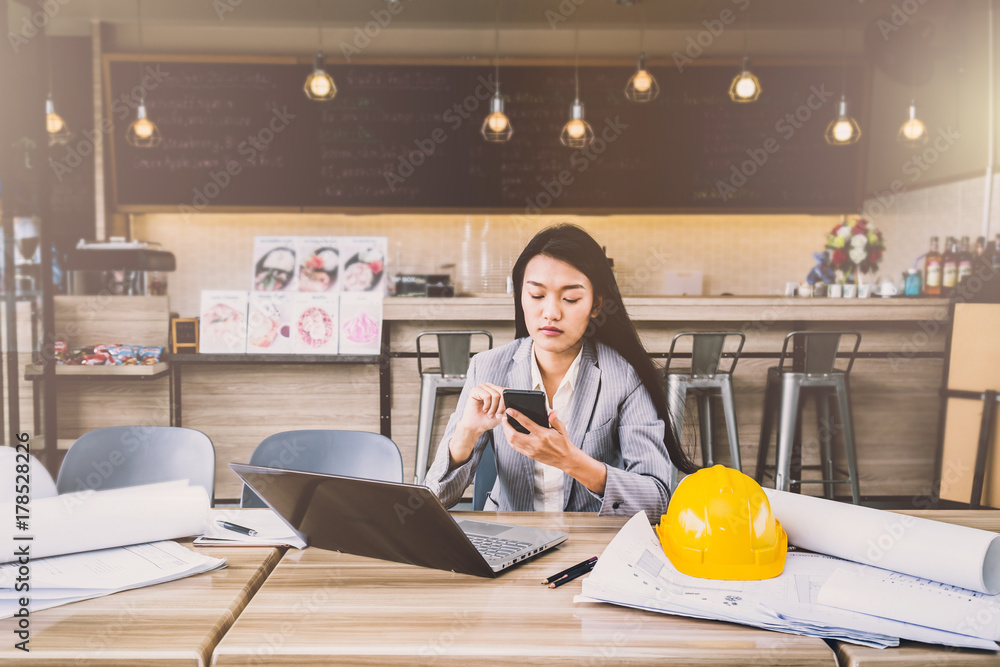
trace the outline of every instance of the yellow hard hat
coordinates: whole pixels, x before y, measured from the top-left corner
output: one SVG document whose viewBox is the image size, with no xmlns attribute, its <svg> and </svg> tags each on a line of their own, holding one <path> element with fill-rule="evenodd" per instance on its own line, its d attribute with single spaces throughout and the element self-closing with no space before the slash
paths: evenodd
<svg viewBox="0 0 1000 667">
<path fill-rule="evenodd" d="M 696 472 L 683 479 L 676 489 L 656 531 L 665 553 L 677 570 L 688 575 L 702 578 L 732 580 L 757 580 L 775 577 L 782 572 L 787 552 L 787 535 L 772 512 L 768 500 L 758 482 L 739 471 L 718 465 Z"/>
</svg>

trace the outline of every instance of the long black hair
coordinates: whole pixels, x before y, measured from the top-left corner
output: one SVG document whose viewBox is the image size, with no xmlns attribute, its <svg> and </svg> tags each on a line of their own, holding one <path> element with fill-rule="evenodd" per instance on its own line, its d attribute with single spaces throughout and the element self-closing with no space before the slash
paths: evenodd
<svg viewBox="0 0 1000 667">
<path fill-rule="evenodd" d="M 528 243 L 515 263 L 512 272 L 515 314 L 515 338 L 529 337 L 521 299 L 525 268 L 529 261 L 537 255 L 544 255 L 571 265 L 587 277 L 593 287 L 595 304 L 602 301 L 600 313 L 592 319 L 583 337 L 608 345 L 625 359 L 635 370 L 654 403 L 658 416 L 665 422 L 664 442 L 671 461 L 677 469 L 685 473 L 692 473 L 698 469 L 681 448 L 675 434 L 668 408 L 662 373 L 658 371 L 650 359 L 625 309 L 616 280 L 602 248 L 585 230 L 573 224 L 559 224 L 540 231 Z"/>
</svg>

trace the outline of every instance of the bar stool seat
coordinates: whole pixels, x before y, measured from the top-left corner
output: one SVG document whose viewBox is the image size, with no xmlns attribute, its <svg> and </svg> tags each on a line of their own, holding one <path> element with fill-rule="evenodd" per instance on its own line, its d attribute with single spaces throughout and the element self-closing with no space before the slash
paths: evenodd
<svg viewBox="0 0 1000 667">
<path fill-rule="evenodd" d="M 465 330 L 463 331 L 429 331 L 418 334 L 416 343 L 418 370 L 421 380 L 421 394 L 418 418 L 418 431 L 414 483 L 420 485 L 424 483 L 427 471 L 432 433 L 438 395 L 443 392 L 461 390 L 465 383 L 469 364 L 472 338 L 478 334 L 488 337 L 488 347 L 492 350 L 493 338 L 490 332 L 483 330 Z M 436 336 L 440 367 L 424 369 L 422 363 L 421 339 L 426 336 Z"/>
<path fill-rule="evenodd" d="M 724 412 L 732 466 L 738 470 L 742 469 L 734 402 L 732 375 L 740 357 L 745 341 L 745 334 L 733 331 L 710 331 L 706 332 L 680 332 L 673 337 L 665 366 L 668 406 L 676 433 L 680 433 L 688 392 L 696 395 L 702 458 L 704 468 L 714 466 L 712 418 L 712 396 L 720 394 Z M 692 337 L 691 369 L 687 370 L 674 370 L 672 366 L 677 341 L 686 337 Z M 730 337 L 737 337 L 741 340 L 735 354 L 724 353 L 733 360 L 728 370 L 720 370 L 726 340 Z M 671 463 L 670 470 L 670 484 L 673 489 L 677 481 L 677 470 Z"/>
<path fill-rule="evenodd" d="M 776 462 L 773 475 L 776 489 L 788 491 L 792 483 L 823 483 L 825 498 L 834 499 L 834 484 L 850 484 L 853 504 L 860 504 L 860 495 L 852 414 L 850 406 L 849 375 L 860 345 L 861 335 L 855 331 L 795 331 L 786 335 L 778 366 L 769 368 L 766 382 L 763 414 L 755 477 L 759 484 L 769 475 L 767 461 L 772 429 L 776 419 L 778 424 Z M 808 395 L 816 399 L 819 444 L 821 460 L 819 466 L 801 466 L 805 469 L 822 469 L 822 480 L 791 479 L 791 462 L 794 445 L 801 442 L 801 414 Z M 833 436 L 839 429 L 848 467 L 846 478 L 836 479 L 835 474 L 845 474 L 834 469 L 832 449 Z M 855 341 L 846 369 L 834 368 L 842 336 L 853 336 Z M 790 340 L 804 353 L 800 368 L 784 366 Z M 840 422 L 835 425 L 830 416 L 835 410 Z"/>
</svg>

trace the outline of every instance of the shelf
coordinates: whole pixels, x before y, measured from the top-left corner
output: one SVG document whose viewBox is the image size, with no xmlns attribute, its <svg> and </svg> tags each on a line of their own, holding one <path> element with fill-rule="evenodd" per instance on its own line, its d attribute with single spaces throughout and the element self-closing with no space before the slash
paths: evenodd
<svg viewBox="0 0 1000 667">
<path fill-rule="evenodd" d="M 165 354 L 169 362 L 177 365 L 198 364 L 254 364 L 267 365 L 318 364 L 380 364 L 380 355 L 322 355 L 288 354 L 212 354 L 193 353 L 195 354 Z"/>
<path fill-rule="evenodd" d="M 76 365 L 55 365 L 55 374 L 59 379 L 68 378 L 94 380 L 152 380 L 167 376 L 169 372 L 169 363 L 161 362 L 153 365 L 136 365 L 126 366 L 110 365 L 98 366 Z M 25 379 L 29 381 L 39 381 L 43 379 L 43 366 L 39 364 L 32 364 L 25 367 Z"/>
</svg>

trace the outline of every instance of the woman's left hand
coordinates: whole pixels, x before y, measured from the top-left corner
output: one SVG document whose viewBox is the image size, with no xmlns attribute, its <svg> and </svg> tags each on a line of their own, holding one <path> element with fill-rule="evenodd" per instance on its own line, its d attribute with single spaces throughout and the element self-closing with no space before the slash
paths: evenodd
<svg viewBox="0 0 1000 667">
<path fill-rule="evenodd" d="M 530 432 L 526 434 L 521 433 L 513 428 L 507 420 L 503 420 L 503 426 L 507 441 L 514 450 L 534 460 L 566 471 L 574 455 L 581 451 L 570 442 L 566 426 L 557 416 L 556 410 L 549 413 L 548 418 L 551 428 L 546 428 L 537 424 L 526 416 L 509 407 L 505 412 L 508 417 L 517 421 Z"/>
</svg>

